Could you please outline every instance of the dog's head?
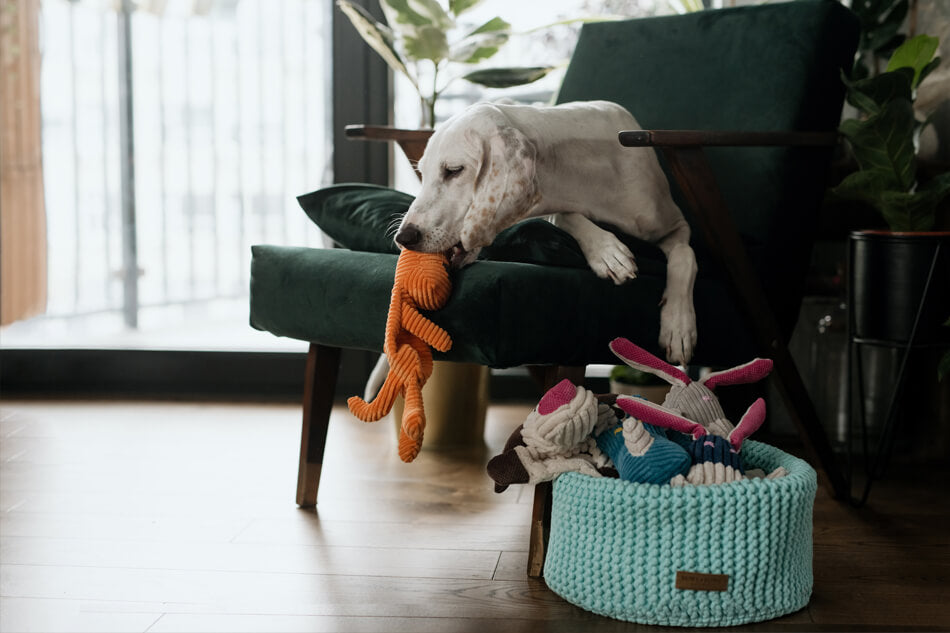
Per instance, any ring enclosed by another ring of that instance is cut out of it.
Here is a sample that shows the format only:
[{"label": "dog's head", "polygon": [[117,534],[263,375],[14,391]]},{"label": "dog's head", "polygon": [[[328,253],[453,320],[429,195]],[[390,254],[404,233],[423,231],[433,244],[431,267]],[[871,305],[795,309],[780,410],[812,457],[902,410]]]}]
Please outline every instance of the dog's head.
[{"label": "dog's head", "polygon": [[473,262],[481,248],[490,244],[499,232],[524,218],[539,199],[535,173],[536,149],[522,132],[513,126],[498,107],[487,104],[479,104],[450,119],[431,136],[419,165],[423,187],[403,219],[394,239],[400,247],[425,252],[445,252],[455,268]]}]

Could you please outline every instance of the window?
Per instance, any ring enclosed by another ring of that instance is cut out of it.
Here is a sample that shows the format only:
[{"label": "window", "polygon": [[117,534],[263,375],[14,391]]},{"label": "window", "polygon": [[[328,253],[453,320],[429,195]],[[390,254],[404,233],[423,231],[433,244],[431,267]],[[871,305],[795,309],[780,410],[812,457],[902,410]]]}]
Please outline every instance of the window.
[{"label": "window", "polygon": [[[42,130],[48,247],[48,313],[3,329],[4,347],[267,348],[304,345],[253,331],[246,323],[250,244],[322,245],[322,236],[296,205],[295,196],[332,182],[330,115],[330,2],[307,0],[144,0],[128,6],[130,47],[122,46],[120,2],[101,0],[43,0],[40,17]],[[131,61],[132,128],[122,133],[123,79],[119,69],[126,53]],[[134,190],[134,210],[123,207],[123,191]],[[120,168],[131,146],[134,175]]]}]

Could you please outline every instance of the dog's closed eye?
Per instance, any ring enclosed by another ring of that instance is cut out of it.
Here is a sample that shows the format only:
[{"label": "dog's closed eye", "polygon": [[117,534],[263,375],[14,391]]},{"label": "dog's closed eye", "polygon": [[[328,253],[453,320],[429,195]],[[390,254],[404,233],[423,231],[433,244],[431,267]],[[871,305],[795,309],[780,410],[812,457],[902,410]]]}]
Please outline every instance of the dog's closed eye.
[{"label": "dog's closed eye", "polygon": [[449,166],[445,165],[447,166],[443,166],[443,179],[447,180],[452,178],[460,174],[463,170],[465,166]]}]

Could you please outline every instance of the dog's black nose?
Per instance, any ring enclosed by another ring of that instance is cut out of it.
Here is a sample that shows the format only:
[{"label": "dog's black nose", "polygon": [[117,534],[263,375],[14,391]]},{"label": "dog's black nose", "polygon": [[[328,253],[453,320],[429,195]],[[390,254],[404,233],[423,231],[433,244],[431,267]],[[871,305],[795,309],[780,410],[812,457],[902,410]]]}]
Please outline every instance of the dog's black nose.
[{"label": "dog's black nose", "polygon": [[408,224],[401,227],[395,236],[395,242],[404,248],[411,249],[419,244],[422,239],[422,233],[417,227],[411,224]]}]

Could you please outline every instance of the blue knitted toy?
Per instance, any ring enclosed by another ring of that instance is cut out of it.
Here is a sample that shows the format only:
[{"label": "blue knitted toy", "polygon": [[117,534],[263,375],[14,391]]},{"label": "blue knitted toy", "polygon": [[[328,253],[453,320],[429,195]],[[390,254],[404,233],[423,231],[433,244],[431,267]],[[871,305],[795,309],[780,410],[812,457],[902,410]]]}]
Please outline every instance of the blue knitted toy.
[{"label": "blue knitted toy", "polygon": [[[654,425],[671,429],[692,436],[693,440],[688,451],[692,462],[688,473],[675,476],[669,481],[673,485],[725,483],[742,479],[745,473],[740,454],[742,442],[761,426],[765,418],[766,410],[764,399],[759,398],[749,408],[738,423],[725,437],[709,433],[703,426],[661,406],[636,398],[618,396],[616,405],[632,416]],[[769,477],[781,476],[785,473],[775,471]]]},{"label": "blue knitted toy", "polygon": [[664,429],[643,423],[634,417],[628,417],[602,431],[595,439],[600,450],[610,457],[621,479],[632,482],[658,484],[667,484],[674,476],[687,474],[692,462],[686,450],[668,439]]}]

